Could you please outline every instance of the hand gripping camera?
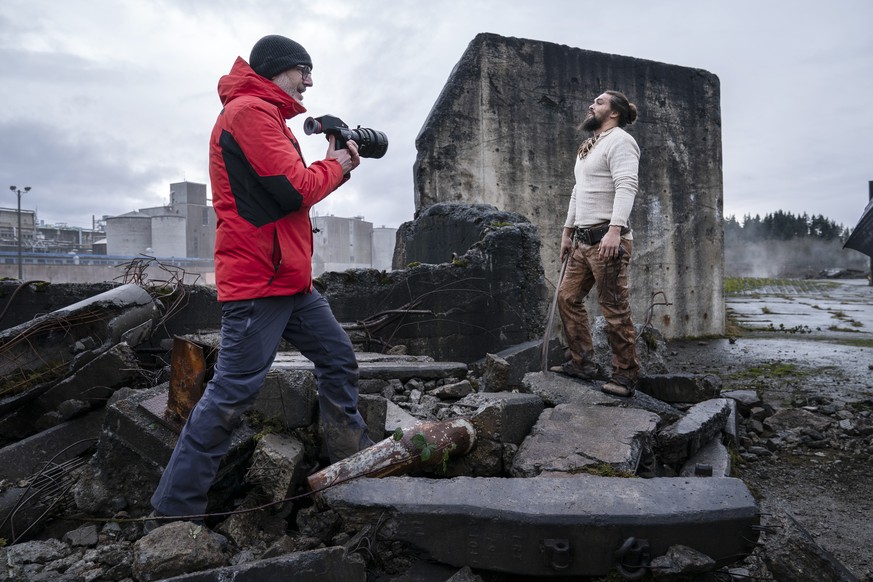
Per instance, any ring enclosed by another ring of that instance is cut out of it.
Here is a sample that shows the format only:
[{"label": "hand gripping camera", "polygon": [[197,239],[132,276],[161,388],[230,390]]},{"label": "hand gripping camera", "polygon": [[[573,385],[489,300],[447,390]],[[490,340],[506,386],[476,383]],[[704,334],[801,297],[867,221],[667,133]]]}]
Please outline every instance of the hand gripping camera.
[{"label": "hand gripping camera", "polygon": [[388,142],[386,134],[380,131],[359,127],[351,130],[340,118],[330,115],[324,115],[316,118],[310,117],[304,121],[303,130],[308,135],[322,133],[335,136],[335,149],[346,149],[348,140],[356,141],[360,158],[381,158],[387,152]]}]

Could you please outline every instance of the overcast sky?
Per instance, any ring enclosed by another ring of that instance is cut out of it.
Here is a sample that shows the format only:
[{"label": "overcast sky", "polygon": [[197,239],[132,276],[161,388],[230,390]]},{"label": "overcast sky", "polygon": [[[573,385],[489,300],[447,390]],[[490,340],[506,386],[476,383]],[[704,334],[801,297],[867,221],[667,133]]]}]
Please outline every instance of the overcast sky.
[{"label": "overcast sky", "polygon": [[[208,184],[207,140],[220,106],[215,85],[238,55],[247,59],[253,42],[267,34],[282,34],[300,42],[314,59],[313,86],[304,96],[309,115],[335,114],[348,123],[385,131],[390,141],[383,159],[365,159],[351,181],[314,208],[317,213],[363,217],[375,225],[396,227],[413,217],[414,140],[451,72],[475,34],[487,32],[703,69],[720,77],[725,215],[764,214],[778,210],[822,215],[853,228],[866,205],[873,172],[873,3],[869,0],[706,1],[464,0],[401,1],[245,0],[2,0],[0,7],[0,148],[1,206],[15,209],[16,195],[6,185],[32,186],[21,202],[48,224],[59,222],[91,228],[92,216],[115,215],[168,202],[170,183],[186,180]],[[323,136],[305,136],[301,116],[290,121],[309,162],[324,156]]]}]

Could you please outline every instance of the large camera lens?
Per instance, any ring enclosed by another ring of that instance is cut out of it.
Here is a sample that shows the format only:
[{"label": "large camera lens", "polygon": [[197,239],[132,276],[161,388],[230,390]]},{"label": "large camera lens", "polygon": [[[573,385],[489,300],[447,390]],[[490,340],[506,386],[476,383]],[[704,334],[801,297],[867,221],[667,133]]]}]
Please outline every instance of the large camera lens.
[{"label": "large camera lens", "polygon": [[380,158],[385,155],[388,145],[388,139],[385,133],[372,129],[360,127],[356,129],[348,130],[351,139],[357,143],[360,157],[365,158]]}]

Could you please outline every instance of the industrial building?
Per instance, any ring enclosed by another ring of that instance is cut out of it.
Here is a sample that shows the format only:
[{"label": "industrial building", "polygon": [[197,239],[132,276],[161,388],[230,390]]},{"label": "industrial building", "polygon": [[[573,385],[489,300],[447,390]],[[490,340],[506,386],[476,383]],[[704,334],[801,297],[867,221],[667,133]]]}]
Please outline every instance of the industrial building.
[{"label": "industrial building", "polygon": [[[21,243],[25,279],[37,278],[54,282],[97,282],[118,277],[118,267],[134,258],[153,257],[162,263],[175,265],[198,277],[198,283],[214,283],[213,255],[216,226],[215,211],[207,197],[207,185],[184,181],[170,184],[169,204],[139,210],[120,215],[92,219],[92,228],[73,227],[62,223],[50,225],[38,220],[34,210],[21,210]],[[397,228],[375,227],[360,216],[351,218],[316,215],[312,216],[313,234],[313,275],[318,276],[327,271],[342,271],[355,268],[391,269]],[[0,208],[0,277],[17,274],[18,213],[16,209]]]},{"label": "industrial building", "polygon": [[184,181],[170,184],[170,199],[168,205],[142,209],[106,219],[106,254],[118,256],[136,256],[145,255],[159,258],[213,258],[216,221],[213,207],[207,204],[206,185]]},{"label": "industrial building", "polygon": [[384,227],[375,228],[361,216],[346,218],[329,215],[325,216],[316,215],[311,218],[313,229],[313,255],[312,262],[313,276],[318,276],[325,272],[334,271],[343,271],[355,268],[371,268],[379,270],[391,270],[397,229]]}]

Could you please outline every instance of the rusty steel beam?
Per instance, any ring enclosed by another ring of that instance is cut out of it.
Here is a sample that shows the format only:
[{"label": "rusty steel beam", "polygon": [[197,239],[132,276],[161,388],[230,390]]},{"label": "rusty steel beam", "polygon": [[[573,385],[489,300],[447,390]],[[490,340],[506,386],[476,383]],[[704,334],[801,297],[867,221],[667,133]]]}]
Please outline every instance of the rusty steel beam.
[{"label": "rusty steel beam", "polygon": [[167,409],[165,414],[182,423],[186,421],[190,412],[202,396],[205,390],[206,383],[210,378],[214,367],[215,350],[202,344],[183,338],[175,336],[173,340]]},{"label": "rusty steel beam", "polygon": [[375,444],[308,477],[307,482],[310,489],[315,492],[320,492],[334,485],[360,477],[381,477],[408,474],[427,468],[439,467],[448,457],[462,455],[470,451],[475,444],[476,436],[474,427],[466,418],[457,418],[440,422],[423,421],[396,433],[395,435]]}]

